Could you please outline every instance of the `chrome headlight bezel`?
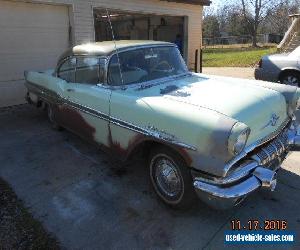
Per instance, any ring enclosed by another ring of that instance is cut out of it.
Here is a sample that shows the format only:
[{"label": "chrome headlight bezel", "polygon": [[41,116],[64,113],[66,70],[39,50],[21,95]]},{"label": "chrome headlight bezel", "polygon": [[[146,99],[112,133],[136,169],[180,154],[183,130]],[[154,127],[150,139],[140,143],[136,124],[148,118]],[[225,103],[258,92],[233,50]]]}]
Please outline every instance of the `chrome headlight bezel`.
[{"label": "chrome headlight bezel", "polygon": [[233,156],[235,156],[241,153],[244,149],[246,145],[251,131],[249,127],[245,124],[240,122],[237,122],[232,128],[230,135],[228,139],[228,152]]}]

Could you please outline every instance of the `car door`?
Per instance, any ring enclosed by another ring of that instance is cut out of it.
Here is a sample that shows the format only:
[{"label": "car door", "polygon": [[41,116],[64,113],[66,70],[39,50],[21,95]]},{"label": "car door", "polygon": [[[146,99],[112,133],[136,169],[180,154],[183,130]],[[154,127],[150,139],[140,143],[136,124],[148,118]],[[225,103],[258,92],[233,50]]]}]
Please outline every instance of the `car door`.
[{"label": "car door", "polygon": [[108,145],[109,107],[109,101],[111,90],[103,85],[104,79],[106,59],[101,58],[84,56],[70,59],[76,64],[75,70],[69,77],[67,85],[65,89],[64,96],[66,103],[63,109],[63,125],[77,134],[84,138],[107,146]]}]

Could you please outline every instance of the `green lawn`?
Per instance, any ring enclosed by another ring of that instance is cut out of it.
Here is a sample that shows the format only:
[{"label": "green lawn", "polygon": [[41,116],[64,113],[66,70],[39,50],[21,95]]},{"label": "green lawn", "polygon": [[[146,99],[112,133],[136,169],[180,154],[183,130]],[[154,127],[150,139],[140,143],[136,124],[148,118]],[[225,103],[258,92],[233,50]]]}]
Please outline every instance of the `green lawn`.
[{"label": "green lawn", "polygon": [[268,54],[272,54],[276,53],[276,47],[250,48],[252,47],[245,48],[241,48],[237,47],[235,48],[207,48],[203,50],[203,66],[206,67],[250,67],[255,65],[259,61],[261,57]]}]

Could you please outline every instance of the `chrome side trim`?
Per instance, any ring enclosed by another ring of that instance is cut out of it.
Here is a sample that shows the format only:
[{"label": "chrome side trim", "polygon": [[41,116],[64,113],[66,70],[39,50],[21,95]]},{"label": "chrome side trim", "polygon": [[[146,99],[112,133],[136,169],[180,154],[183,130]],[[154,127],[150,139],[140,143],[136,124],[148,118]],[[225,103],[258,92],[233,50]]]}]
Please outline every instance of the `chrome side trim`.
[{"label": "chrome side trim", "polygon": [[146,128],[138,126],[134,124],[118,119],[119,118],[110,117],[110,121],[111,123],[116,125],[130,130],[136,132],[143,134],[143,135],[151,137],[171,144],[189,149],[197,152],[197,148],[193,146],[180,141],[176,139],[175,135],[170,135],[163,131],[161,131],[156,128],[152,126],[147,126]]},{"label": "chrome side trim", "polygon": [[101,119],[107,121],[109,121],[110,120],[108,115],[106,114],[91,108],[80,104],[76,102],[72,102],[68,100],[64,99],[65,100],[64,105],[66,105],[72,108],[76,109],[85,113]]},{"label": "chrome side trim", "polygon": [[120,127],[128,129],[135,132],[143,134],[143,135],[151,137],[167,143],[185,148],[190,150],[197,151],[197,148],[193,146],[180,141],[173,135],[171,135],[152,126],[142,127],[134,124],[111,116],[76,102],[72,102],[69,100],[61,96],[54,92],[36,84],[27,81],[26,85],[30,91],[34,92],[41,98],[46,101],[51,102],[56,104],[65,105],[83,112],[96,117],[102,119]]}]

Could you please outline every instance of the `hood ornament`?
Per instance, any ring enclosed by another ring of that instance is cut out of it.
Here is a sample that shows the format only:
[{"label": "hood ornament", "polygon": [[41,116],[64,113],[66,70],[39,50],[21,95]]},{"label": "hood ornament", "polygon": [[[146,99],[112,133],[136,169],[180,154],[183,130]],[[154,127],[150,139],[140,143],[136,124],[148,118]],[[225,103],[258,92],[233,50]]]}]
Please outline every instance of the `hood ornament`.
[{"label": "hood ornament", "polygon": [[280,118],[280,116],[279,116],[274,113],[271,115],[271,117],[269,121],[262,129],[263,129],[269,126],[276,126],[277,123]]}]

